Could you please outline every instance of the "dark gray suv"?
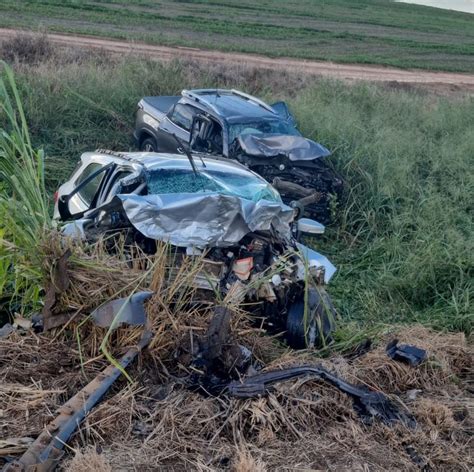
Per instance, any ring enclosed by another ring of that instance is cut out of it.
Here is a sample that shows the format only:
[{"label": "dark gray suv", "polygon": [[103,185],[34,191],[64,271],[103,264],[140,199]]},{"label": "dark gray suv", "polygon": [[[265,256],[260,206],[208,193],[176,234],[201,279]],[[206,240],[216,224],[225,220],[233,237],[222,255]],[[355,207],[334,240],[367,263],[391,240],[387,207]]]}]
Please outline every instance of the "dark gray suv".
[{"label": "dark gray suv", "polygon": [[183,153],[187,150],[235,159],[261,175],[278,189],[286,203],[323,222],[329,221],[331,196],[340,198],[342,190],[342,181],[325,161],[331,152],[320,144],[302,136],[296,127],[295,121],[285,102],[278,102],[270,106],[256,97],[234,90],[210,89],[184,90],[180,96],[146,97],[139,101],[134,136],[138,147],[144,151],[174,152]]}]

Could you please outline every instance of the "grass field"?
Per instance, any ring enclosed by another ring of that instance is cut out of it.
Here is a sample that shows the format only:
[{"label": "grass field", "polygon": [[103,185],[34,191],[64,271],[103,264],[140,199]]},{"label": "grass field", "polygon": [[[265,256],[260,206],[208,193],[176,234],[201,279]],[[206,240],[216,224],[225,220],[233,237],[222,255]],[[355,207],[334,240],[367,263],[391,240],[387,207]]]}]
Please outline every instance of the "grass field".
[{"label": "grass field", "polygon": [[473,18],[470,14],[399,3],[388,0],[270,0],[262,1],[188,0],[155,2],[144,0],[87,1],[63,0],[3,0],[0,4],[0,27],[14,27],[105,36],[146,41],[150,43],[260,53],[267,55],[327,60],[339,62],[378,64],[402,67],[470,72],[474,72],[474,35]]},{"label": "grass field", "polygon": [[229,67],[209,68],[193,63],[171,63],[166,65],[137,58],[113,59],[105,55],[71,51],[67,53],[56,53],[36,64],[16,64],[17,79],[34,143],[45,148],[47,185],[50,194],[68,174],[82,152],[97,148],[134,149],[131,139],[136,103],[144,95],[175,94],[185,87],[208,86],[235,87],[258,94],[267,99],[288,99],[304,134],[323,143],[335,152],[331,160],[345,178],[348,192],[346,201],[339,210],[338,222],[317,245],[340,269],[329,290],[345,322],[341,324],[341,337],[352,336],[352,322],[367,330],[378,324],[419,321],[440,328],[471,332],[473,319],[471,306],[473,254],[472,226],[473,179],[470,167],[474,153],[474,118],[472,97],[443,98],[413,90],[399,90],[364,84],[352,86],[332,81],[316,81],[269,71]]}]

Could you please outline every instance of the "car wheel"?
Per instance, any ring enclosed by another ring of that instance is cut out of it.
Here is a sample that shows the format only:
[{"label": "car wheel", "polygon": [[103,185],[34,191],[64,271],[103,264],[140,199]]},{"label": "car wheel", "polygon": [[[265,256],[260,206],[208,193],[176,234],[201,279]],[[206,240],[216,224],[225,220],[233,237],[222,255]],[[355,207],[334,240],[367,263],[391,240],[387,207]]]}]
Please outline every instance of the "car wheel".
[{"label": "car wheel", "polygon": [[316,287],[310,287],[308,291],[308,308],[306,318],[305,315],[304,291],[301,295],[300,299],[296,300],[290,307],[288,311],[287,322],[287,330],[286,337],[289,345],[294,348],[299,348],[320,347],[328,344],[332,340],[331,335],[335,328],[336,311],[330,297],[323,287],[318,286]]},{"label": "car wheel", "polygon": [[158,151],[156,143],[154,139],[152,138],[148,138],[142,141],[140,148],[140,151],[147,152],[156,152]]}]

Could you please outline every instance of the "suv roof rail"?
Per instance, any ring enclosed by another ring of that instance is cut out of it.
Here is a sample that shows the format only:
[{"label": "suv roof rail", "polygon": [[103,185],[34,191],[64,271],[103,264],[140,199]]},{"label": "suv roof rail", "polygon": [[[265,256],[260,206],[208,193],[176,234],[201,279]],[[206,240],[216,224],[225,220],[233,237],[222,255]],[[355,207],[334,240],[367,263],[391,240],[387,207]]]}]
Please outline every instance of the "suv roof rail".
[{"label": "suv roof rail", "polygon": [[207,94],[215,94],[219,97],[219,94],[228,94],[235,95],[253,103],[265,109],[273,114],[278,114],[273,108],[263,101],[253,96],[240,91],[235,89],[228,90],[228,89],[217,89],[197,89],[192,91],[185,89],[182,91],[182,95],[204,104],[211,109],[218,115],[220,115],[219,111],[215,105],[209,100],[206,97]]},{"label": "suv roof rail", "polygon": [[[193,91],[190,91],[186,89],[185,89],[183,90],[182,91],[182,95],[192,99],[198,102],[198,103],[202,103],[209,107],[215,113],[220,116],[220,114],[217,108],[208,100],[204,97]],[[204,90],[206,89],[201,89]],[[217,88],[216,91],[217,93]]]},{"label": "suv roof rail", "polygon": [[274,114],[277,114],[275,110],[273,108],[263,101],[253,96],[235,89],[231,89],[231,93],[246,99],[247,100],[255,103],[270,112]]},{"label": "suv roof rail", "polygon": [[107,149],[100,149],[100,148],[95,150],[96,153],[104,154],[109,155],[116,157],[118,157],[124,159],[128,161],[133,161],[133,159],[128,155],[124,153]]}]

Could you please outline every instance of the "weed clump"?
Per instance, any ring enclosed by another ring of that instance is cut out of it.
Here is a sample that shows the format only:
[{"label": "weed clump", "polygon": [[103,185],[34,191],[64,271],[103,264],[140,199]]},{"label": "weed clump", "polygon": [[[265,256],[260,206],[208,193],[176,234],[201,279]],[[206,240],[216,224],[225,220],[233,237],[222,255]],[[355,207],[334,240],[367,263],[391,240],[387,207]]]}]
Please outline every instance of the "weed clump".
[{"label": "weed clump", "polygon": [[33,65],[43,62],[51,58],[54,53],[54,49],[52,44],[45,33],[41,34],[19,33],[9,39],[3,41],[0,46],[0,58],[9,63],[17,63]]}]

